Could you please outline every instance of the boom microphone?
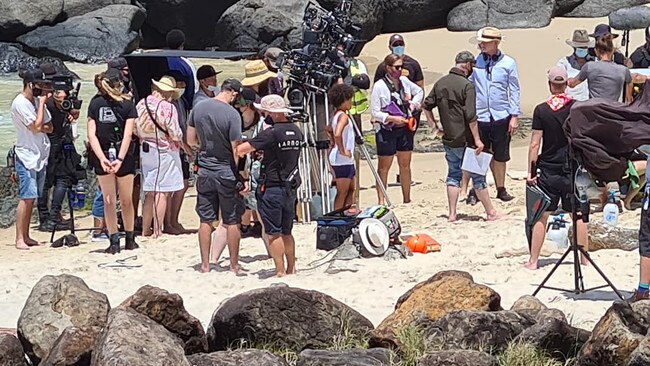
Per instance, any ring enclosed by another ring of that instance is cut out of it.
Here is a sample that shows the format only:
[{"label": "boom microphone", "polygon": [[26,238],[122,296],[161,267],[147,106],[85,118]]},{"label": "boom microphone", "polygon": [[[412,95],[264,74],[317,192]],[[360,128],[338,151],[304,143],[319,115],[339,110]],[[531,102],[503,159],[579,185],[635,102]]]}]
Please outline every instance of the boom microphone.
[{"label": "boom microphone", "polygon": [[650,26],[650,8],[645,6],[638,6],[634,7],[620,9],[609,14],[609,25],[613,28],[619,30],[627,30],[644,29]]}]

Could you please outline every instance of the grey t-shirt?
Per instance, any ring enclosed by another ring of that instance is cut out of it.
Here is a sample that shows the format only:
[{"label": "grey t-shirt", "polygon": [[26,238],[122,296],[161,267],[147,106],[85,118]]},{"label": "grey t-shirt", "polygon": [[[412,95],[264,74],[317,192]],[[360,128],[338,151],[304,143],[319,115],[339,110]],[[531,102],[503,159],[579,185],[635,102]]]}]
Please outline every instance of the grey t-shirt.
[{"label": "grey t-shirt", "polygon": [[195,93],[193,101],[193,107],[197,105],[200,102],[207,99],[212,99],[201,89],[199,89],[199,91]]},{"label": "grey t-shirt", "polygon": [[631,82],[632,78],[629,69],[622,65],[617,64],[613,62],[596,61],[586,63],[581,69],[577,77],[580,81],[588,80],[589,92],[590,98],[602,98],[613,101],[622,101],[626,83]]},{"label": "grey t-shirt", "polygon": [[198,156],[198,162],[201,169],[216,173],[222,178],[236,180],[234,173],[236,169],[231,142],[242,141],[241,117],[234,107],[220,101],[213,99],[201,100],[193,109],[192,116],[188,121],[188,125],[195,128],[200,144]]}]

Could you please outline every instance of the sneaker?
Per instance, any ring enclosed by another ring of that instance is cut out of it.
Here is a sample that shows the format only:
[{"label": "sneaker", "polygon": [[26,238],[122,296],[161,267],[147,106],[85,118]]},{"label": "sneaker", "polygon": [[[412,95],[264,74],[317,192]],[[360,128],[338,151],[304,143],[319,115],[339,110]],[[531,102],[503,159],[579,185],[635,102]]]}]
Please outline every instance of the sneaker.
[{"label": "sneaker", "polygon": [[101,242],[109,240],[109,238],[108,234],[106,230],[103,230],[99,233],[93,232],[91,239],[91,242]]},{"label": "sneaker", "polygon": [[636,291],[635,289],[633,296],[627,299],[626,301],[631,304],[642,300],[649,300],[650,298],[650,292],[646,292],[642,293],[638,292],[638,288]]},{"label": "sneaker", "polygon": [[497,192],[497,198],[504,202],[508,202],[514,199],[514,197],[509,194],[505,188],[502,189]]}]

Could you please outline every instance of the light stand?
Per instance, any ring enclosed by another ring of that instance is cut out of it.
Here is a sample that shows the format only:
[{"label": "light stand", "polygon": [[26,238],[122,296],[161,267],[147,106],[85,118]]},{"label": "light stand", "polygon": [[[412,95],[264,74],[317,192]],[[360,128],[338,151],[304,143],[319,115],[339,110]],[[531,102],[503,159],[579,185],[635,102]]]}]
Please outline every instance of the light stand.
[{"label": "light stand", "polygon": [[[66,194],[68,198],[68,202],[70,213],[70,234],[64,235],[69,238],[70,236],[74,237],[75,245],[79,243],[78,238],[75,233],[76,230],[83,231],[88,231],[102,229],[100,228],[95,228],[75,229],[74,212],[74,208],[71,195],[73,194],[72,181],[73,180],[69,180]],[[54,238],[57,231],[57,225],[61,222],[58,219],[57,222],[53,227],[50,239],[50,243],[54,243]]]},{"label": "light stand", "polygon": [[[625,299],[622,295],[602,271],[596,264],[585,249],[578,244],[577,233],[577,221],[582,220],[585,224],[589,221],[588,217],[590,209],[588,203],[583,207],[580,213],[578,211],[578,204],[576,194],[576,183],[575,179],[577,168],[577,161],[569,144],[569,155],[571,170],[571,184],[573,191],[571,195],[571,202],[573,219],[574,223],[571,243],[565,252],[542,282],[532,294],[534,297],[543,288],[557,291],[568,292],[572,292],[576,294],[582,294],[597,289],[609,287],[613,290],[620,299]],[[559,267],[564,261],[570,253],[573,253],[574,275],[574,289],[572,290],[548,286],[545,285]],[[582,254],[604,280],[607,284],[585,289],[580,261],[580,254]],[[586,199],[586,195],[582,195],[581,199]]]}]

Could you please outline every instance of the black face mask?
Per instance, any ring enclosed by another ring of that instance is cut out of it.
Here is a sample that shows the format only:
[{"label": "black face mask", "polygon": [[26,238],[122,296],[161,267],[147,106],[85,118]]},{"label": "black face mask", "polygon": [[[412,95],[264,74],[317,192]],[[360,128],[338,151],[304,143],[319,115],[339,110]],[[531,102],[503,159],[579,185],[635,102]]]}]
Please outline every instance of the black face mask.
[{"label": "black face mask", "polygon": [[33,96],[37,97],[42,95],[43,94],[43,90],[39,88],[34,87],[33,86],[32,91]]},{"label": "black face mask", "polygon": [[267,125],[271,126],[274,125],[275,122],[274,121],[270,115],[269,115],[267,116],[266,116],[264,121]]}]

